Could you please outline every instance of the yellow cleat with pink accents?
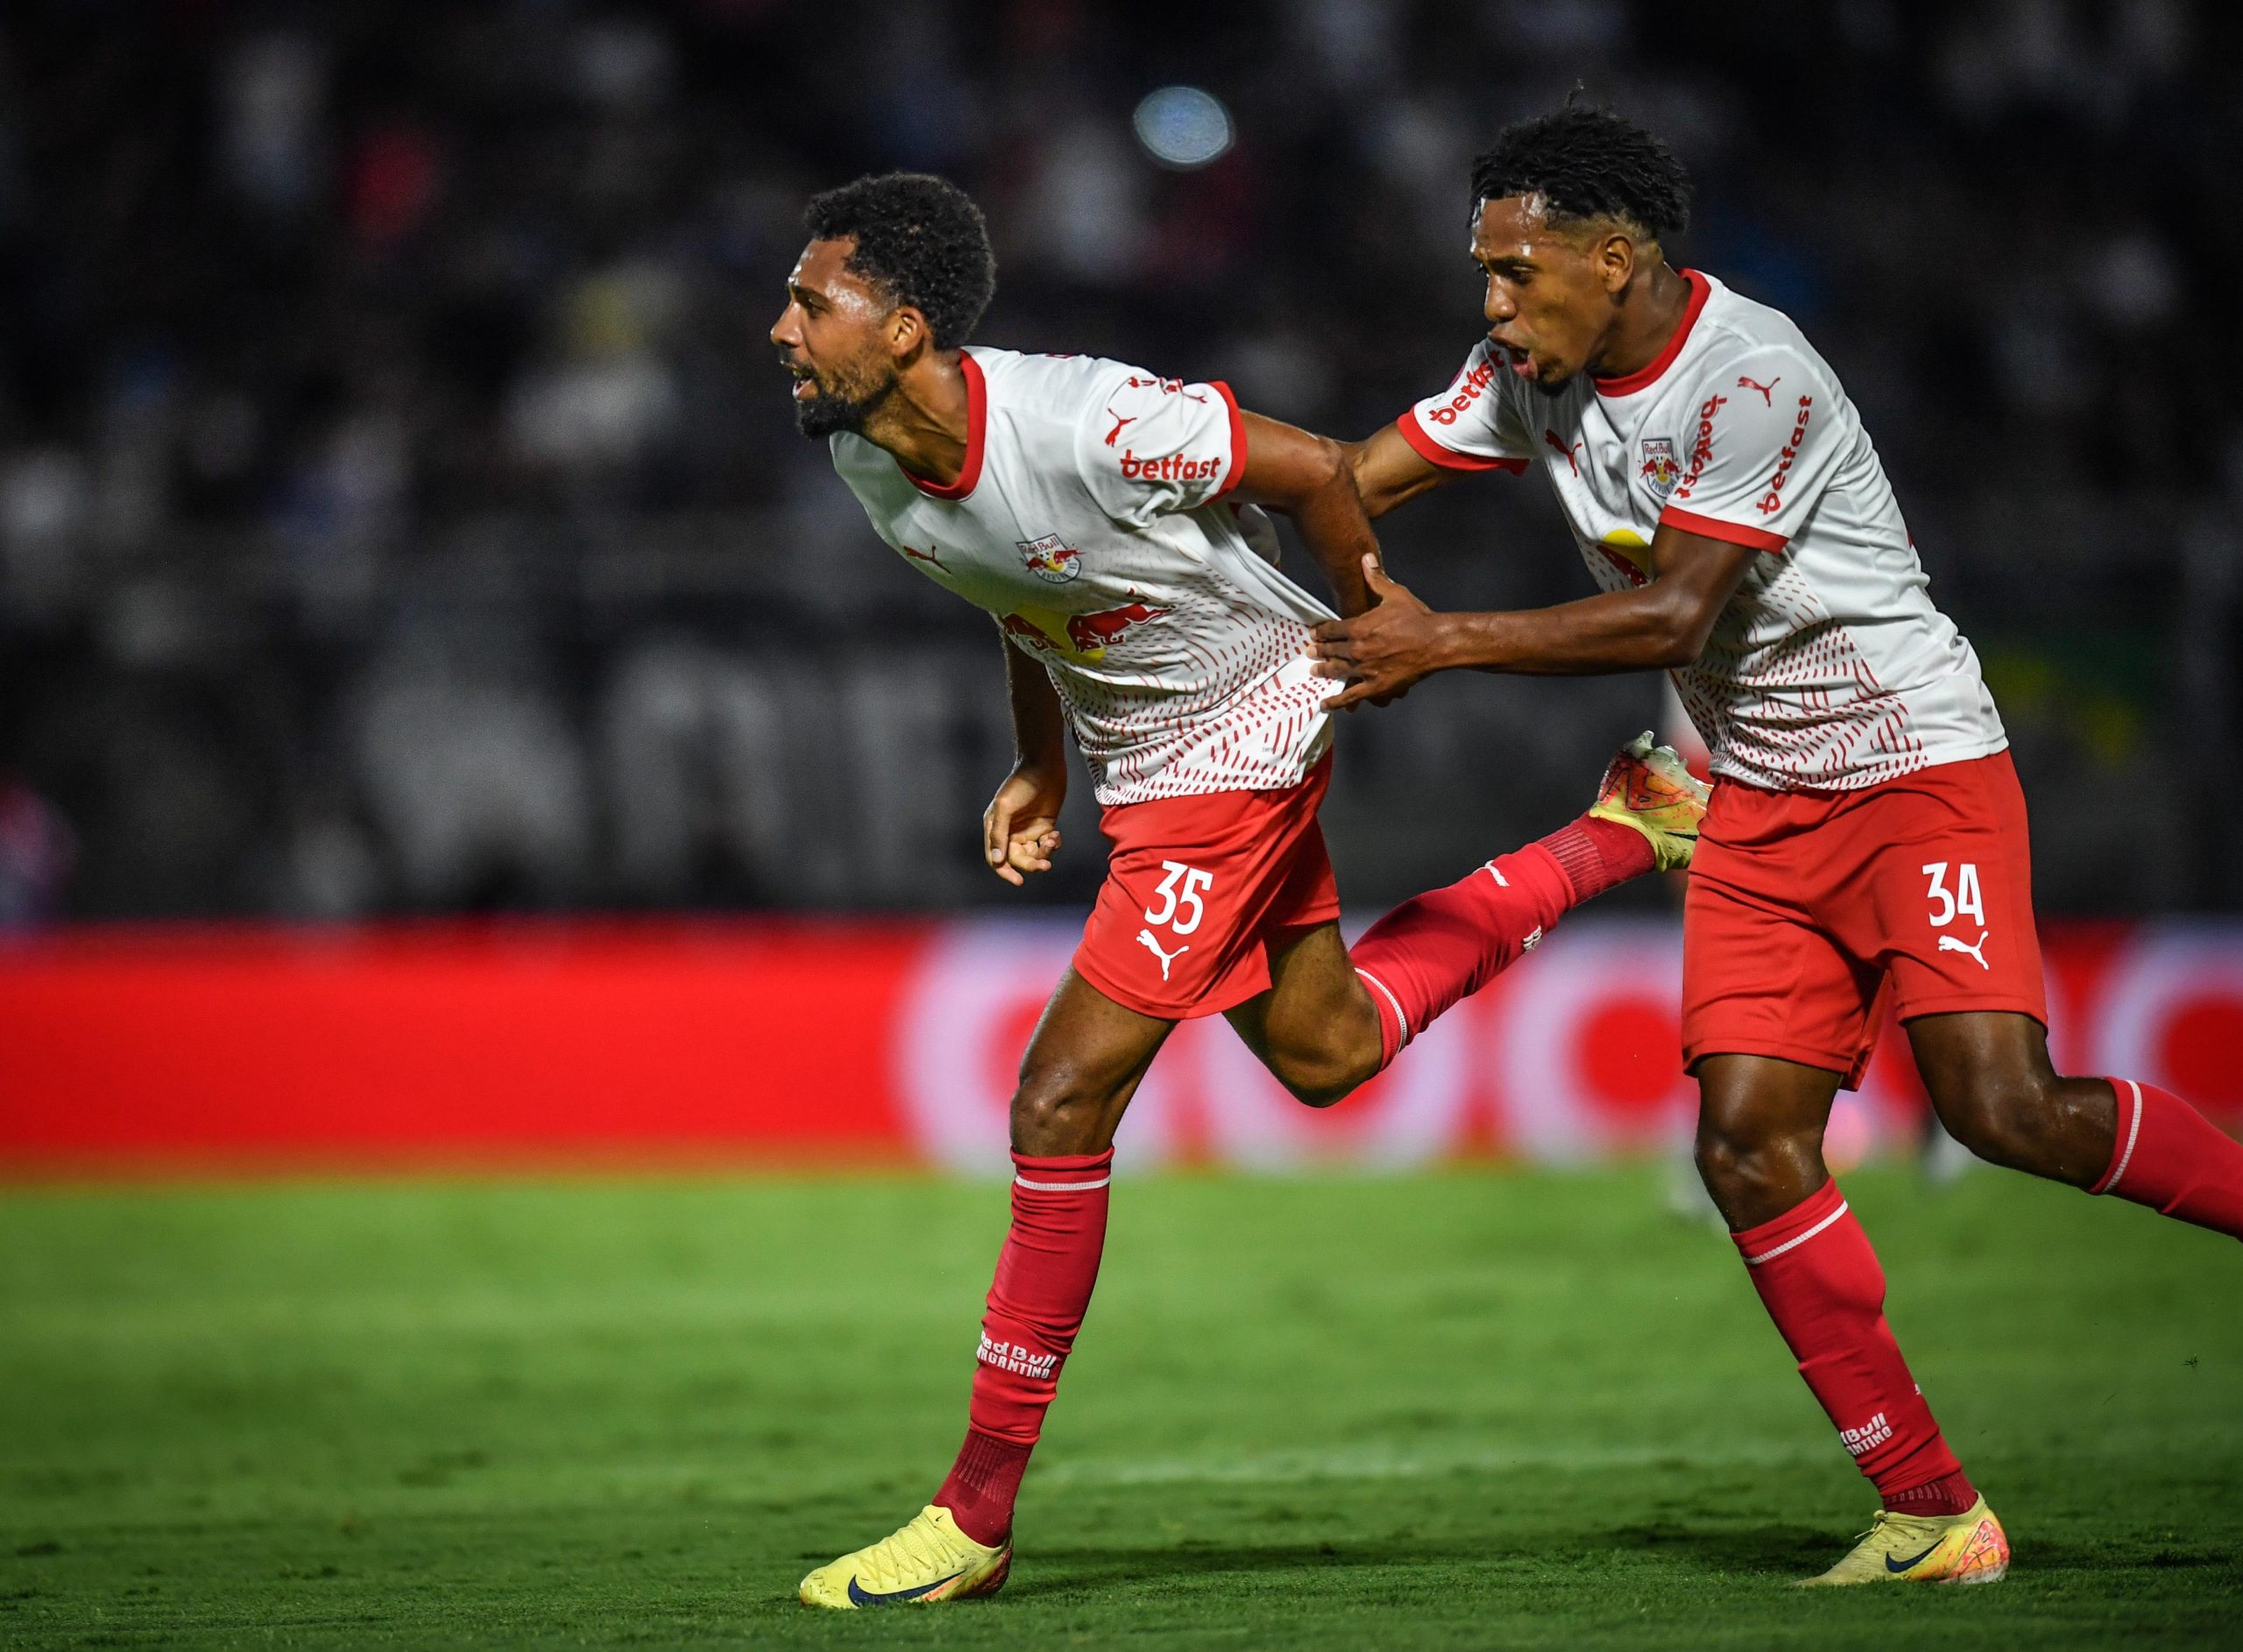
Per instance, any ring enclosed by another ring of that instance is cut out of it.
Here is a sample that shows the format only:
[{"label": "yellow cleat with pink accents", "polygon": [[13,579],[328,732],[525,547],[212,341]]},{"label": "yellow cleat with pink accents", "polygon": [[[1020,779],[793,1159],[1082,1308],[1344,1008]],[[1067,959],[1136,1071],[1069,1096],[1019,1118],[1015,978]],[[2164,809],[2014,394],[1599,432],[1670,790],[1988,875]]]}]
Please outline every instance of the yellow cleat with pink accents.
[{"label": "yellow cleat with pink accents", "polygon": [[1659,871],[1681,870],[1690,864],[1711,790],[1692,775],[1673,748],[1655,745],[1648,730],[1620,750],[1605,770],[1588,815],[1624,824],[1641,833],[1652,844]]},{"label": "yellow cleat with pink accents", "polygon": [[1881,1510],[1852,1550],[1825,1572],[1801,1581],[1796,1587],[1838,1586],[1890,1582],[1921,1582],[1978,1585],[1998,1582],[2006,1574],[2011,1550],[2001,1525],[1982,1495],[1967,1512],[1954,1516],[1921,1516]]}]

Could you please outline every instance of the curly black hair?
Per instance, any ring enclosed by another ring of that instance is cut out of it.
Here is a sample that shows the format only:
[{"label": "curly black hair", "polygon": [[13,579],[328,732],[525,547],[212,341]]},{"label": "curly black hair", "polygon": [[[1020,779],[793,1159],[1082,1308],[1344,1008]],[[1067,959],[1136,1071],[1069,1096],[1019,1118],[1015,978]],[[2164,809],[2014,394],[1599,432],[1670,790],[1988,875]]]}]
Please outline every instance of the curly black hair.
[{"label": "curly black hair", "polygon": [[992,298],[995,282],[995,259],[981,211],[966,193],[945,179],[923,173],[894,173],[864,178],[814,196],[804,213],[805,226],[814,239],[856,238],[846,268],[881,286],[895,303],[917,307],[926,318],[937,349],[950,349],[966,342]]},{"label": "curly black hair", "polygon": [[1688,228],[1690,184],[1683,166],[1655,135],[1620,115],[1586,105],[1570,105],[1555,112],[1512,124],[1501,131],[1491,149],[1475,158],[1472,172],[1473,214],[1483,201],[1539,193],[1553,222],[1576,222],[1601,217],[1613,219],[1658,241]]}]

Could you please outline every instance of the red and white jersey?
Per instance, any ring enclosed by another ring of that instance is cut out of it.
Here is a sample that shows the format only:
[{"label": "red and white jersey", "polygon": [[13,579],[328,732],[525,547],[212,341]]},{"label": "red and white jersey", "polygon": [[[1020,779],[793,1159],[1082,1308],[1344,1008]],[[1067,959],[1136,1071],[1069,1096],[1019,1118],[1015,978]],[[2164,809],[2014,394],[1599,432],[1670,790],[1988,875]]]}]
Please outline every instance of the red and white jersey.
[{"label": "red and white jersey", "polygon": [[1006,639],[1046,665],[1105,806],[1216,792],[1272,790],[1298,784],[1330,744],[1330,721],[1321,704],[1333,686],[1310,674],[1309,632],[1332,611],[1277,570],[1275,532],[1262,512],[1222,502],[1245,468],[1243,426],[1227,385],[1179,382],[1104,358],[1028,355],[975,347],[961,357],[968,394],[967,452],[957,484],[942,488],[904,472],[888,452],[852,432],[831,438],[833,462],[882,539],[930,579],[994,614]]},{"label": "red and white jersey", "polygon": [[1521,471],[1538,460],[1552,483],[1591,575],[1610,591],[1647,582],[1651,539],[1660,523],[1762,551],[1718,620],[1700,660],[1671,674],[1681,702],[1711,750],[1713,773],[1775,790],[1862,788],[1933,765],[1986,757],[2007,740],[1972,648],[1928,597],[1928,582],[1872,441],[1835,374],[1787,317],[1695,271],[1683,272],[1692,293],[1683,321],[1660,357],[1631,376],[1598,379],[1582,374],[1551,395],[1514,375],[1484,339],[1447,391],[1419,402],[1398,421],[1401,433],[1423,456],[1447,468]]}]

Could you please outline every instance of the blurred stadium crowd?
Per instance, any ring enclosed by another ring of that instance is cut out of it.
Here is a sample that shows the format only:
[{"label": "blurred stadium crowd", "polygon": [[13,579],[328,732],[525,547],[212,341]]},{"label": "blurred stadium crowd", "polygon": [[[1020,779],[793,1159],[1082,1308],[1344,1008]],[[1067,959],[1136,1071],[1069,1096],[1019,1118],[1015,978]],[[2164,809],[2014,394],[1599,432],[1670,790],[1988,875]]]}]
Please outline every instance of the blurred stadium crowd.
[{"label": "blurred stadium crowd", "polygon": [[[1985,657],[2034,801],[2042,900],[2073,912],[2237,907],[2243,886],[2208,783],[2243,758],[2243,417],[2222,392],[2243,366],[2224,274],[2242,261],[2243,28],[2232,8],[2159,0],[1684,8],[1599,0],[1306,0],[1233,6],[683,0],[677,4],[15,0],[0,15],[0,926],[79,917],[711,906],[924,907],[998,896],[976,861],[978,813],[1008,758],[996,643],[987,622],[892,561],[793,423],[766,340],[809,191],[902,165],[950,173],[984,200],[1002,262],[984,342],[1107,353],[1235,385],[1250,406],[1355,437],[1447,379],[1480,328],[1464,231],[1467,159],[1505,120],[1560,102],[1574,84],[1663,131],[1696,174],[1698,219],[1675,253],[1795,314],[1847,380],[1891,468],[1935,589]],[[1537,683],[1430,682],[1402,706],[1348,724],[1328,826],[1351,898],[1376,903],[1544,830],[1577,806],[1607,747],[1657,715],[1652,682]],[[1539,481],[1454,488],[1392,524],[1393,564],[1437,604],[1541,604],[1589,589]],[[1237,141],[1195,171],[1158,166],[1132,132],[1140,99],[1182,82],[1223,101]],[[1043,893],[1080,900],[1100,868],[1084,795],[1070,865]]]}]

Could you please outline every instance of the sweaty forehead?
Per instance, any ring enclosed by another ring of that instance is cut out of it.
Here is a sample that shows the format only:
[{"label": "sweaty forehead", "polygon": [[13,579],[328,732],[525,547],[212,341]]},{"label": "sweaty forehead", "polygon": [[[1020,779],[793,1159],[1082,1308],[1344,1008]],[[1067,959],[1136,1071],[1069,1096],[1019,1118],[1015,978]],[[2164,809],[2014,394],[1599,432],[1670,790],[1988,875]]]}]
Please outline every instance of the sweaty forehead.
[{"label": "sweaty forehead", "polygon": [[846,266],[857,243],[853,236],[824,239],[814,239],[808,243],[790,274],[789,283],[821,295],[838,305],[853,302],[884,307],[872,282]]},{"label": "sweaty forehead", "polygon": [[1539,194],[1482,200],[1474,219],[1471,250],[1474,256],[1484,261],[1499,258],[1532,258],[1537,249],[1546,247],[1556,237],[1549,222],[1545,199]]}]

